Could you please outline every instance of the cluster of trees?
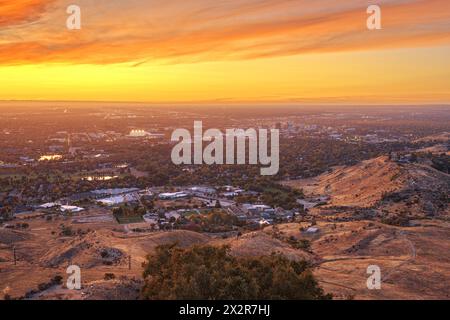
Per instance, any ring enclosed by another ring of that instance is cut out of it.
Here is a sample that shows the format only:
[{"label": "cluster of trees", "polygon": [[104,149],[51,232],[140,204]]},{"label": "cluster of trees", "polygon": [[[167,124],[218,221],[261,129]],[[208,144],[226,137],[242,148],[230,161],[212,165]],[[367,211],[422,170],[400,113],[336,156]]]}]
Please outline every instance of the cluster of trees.
[{"label": "cluster of trees", "polygon": [[260,201],[267,205],[274,207],[280,207],[286,210],[291,210],[300,207],[296,200],[299,198],[303,198],[304,196],[302,192],[298,190],[293,189],[289,187],[281,185],[266,177],[260,177],[256,179],[249,183],[244,184],[244,187],[251,191],[255,191],[261,194],[259,197],[251,196],[243,196],[236,198],[237,202],[241,203],[248,202],[253,203],[257,201]]},{"label": "cluster of trees", "polygon": [[280,150],[284,150],[280,155],[280,170],[277,177],[293,178],[300,177],[305,178],[319,175],[329,170],[331,166],[342,165],[353,165],[363,160],[374,158],[392,151],[401,150],[408,144],[404,143],[389,143],[371,144],[362,142],[352,143],[344,141],[332,140],[328,138],[312,137],[298,137],[300,138],[280,140]]},{"label": "cluster of trees", "polygon": [[433,156],[431,160],[432,162],[432,167],[436,169],[445,173],[450,174],[450,156],[445,154],[440,154],[442,155],[437,155]]},{"label": "cluster of trees", "polygon": [[407,217],[407,212],[401,212],[399,213],[386,215],[381,218],[381,222],[384,224],[396,226],[408,226],[410,220],[408,216]]},{"label": "cluster of trees", "polygon": [[[64,197],[68,197],[78,193],[88,192],[95,189],[127,187],[131,185],[137,185],[137,179],[130,175],[123,175],[116,179],[101,181],[93,181],[83,180],[79,175],[75,176],[66,175],[55,169],[53,173],[35,175],[31,173],[27,176],[18,176],[0,177],[0,192],[18,194],[13,200],[9,196],[7,200],[13,206],[31,204],[38,202],[46,202],[55,201]],[[42,165],[35,167],[35,172],[40,172]]]},{"label": "cluster of trees", "polygon": [[280,255],[275,254],[256,258],[239,258],[231,256],[228,247],[198,246],[184,249],[172,244],[157,247],[155,253],[148,256],[143,275],[145,282],[141,292],[142,298],[147,299],[182,299],[205,300],[240,299],[244,300],[285,299],[297,300],[326,299],[332,299],[331,294],[325,294],[310,271],[308,263],[304,261],[292,261]]},{"label": "cluster of trees", "polygon": [[126,203],[114,209],[113,210],[113,214],[116,216],[142,216],[146,214],[146,210],[143,206],[135,205],[130,205]]},{"label": "cluster of trees", "polygon": [[[198,226],[197,230],[205,232],[222,232],[231,231],[233,228],[233,226],[239,225],[239,221],[237,217],[226,212],[220,209],[216,209],[208,214],[192,215],[188,218],[190,222]],[[192,229],[192,225],[190,228]]]},{"label": "cluster of trees", "polygon": [[142,216],[146,214],[146,210],[143,206],[139,205],[130,205],[126,203],[114,209],[113,210],[113,214],[116,219],[119,223],[129,223],[138,222],[142,221]]},{"label": "cluster of trees", "polygon": [[13,215],[12,208],[9,206],[4,206],[0,208],[0,220],[2,220],[6,221],[12,219]]}]

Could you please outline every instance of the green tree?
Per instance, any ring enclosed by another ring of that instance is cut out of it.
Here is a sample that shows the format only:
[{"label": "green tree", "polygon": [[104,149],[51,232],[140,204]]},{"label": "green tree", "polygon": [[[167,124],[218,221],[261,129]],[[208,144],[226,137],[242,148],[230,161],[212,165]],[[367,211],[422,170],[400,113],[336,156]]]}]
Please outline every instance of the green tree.
[{"label": "green tree", "polygon": [[228,247],[196,246],[187,249],[179,248],[175,244],[156,247],[155,253],[148,256],[144,268],[144,275],[145,283],[141,292],[143,299],[183,299],[206,300],[241,299],[247,300],[264,299],[293,299],[297,300],[310,299],[331,299],[331,295],[324,294],[311,272],[308,263],[304,261],[292,261],[280,255],[263,256],[258,258],[237,258],[230,255]]}]

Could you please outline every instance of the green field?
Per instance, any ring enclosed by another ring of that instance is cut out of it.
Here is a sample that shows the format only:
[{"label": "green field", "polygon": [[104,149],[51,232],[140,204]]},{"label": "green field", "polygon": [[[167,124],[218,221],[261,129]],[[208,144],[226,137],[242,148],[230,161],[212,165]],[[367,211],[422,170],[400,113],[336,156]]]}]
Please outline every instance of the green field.
[{"label": "green field", "polygon": [[142,222],[145,220],[141,217],[143,216],[137,215],[133,216],[115,215],[115,218],[119,224],[123,224],[138,223]]}]

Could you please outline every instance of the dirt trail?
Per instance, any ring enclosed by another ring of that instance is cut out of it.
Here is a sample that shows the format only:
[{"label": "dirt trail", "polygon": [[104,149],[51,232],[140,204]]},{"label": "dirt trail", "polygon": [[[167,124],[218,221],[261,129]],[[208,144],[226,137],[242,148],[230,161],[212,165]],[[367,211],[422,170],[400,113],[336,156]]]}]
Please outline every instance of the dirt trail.
[{"label": "dirt trail", "polygon": [[382,278],[382,282],[384,282],[388,280],[390,276],[400,268],[405,265],[412,262],[416,259],[417,255],[417,251],[413,242],[407,238],[407,234],[405,231],[401,230],[398,234],[407,242],[410,248],[410,255],[409,259],[405,260],[395,267],[391,268],[388,272],[384,273],[384,275]]}]

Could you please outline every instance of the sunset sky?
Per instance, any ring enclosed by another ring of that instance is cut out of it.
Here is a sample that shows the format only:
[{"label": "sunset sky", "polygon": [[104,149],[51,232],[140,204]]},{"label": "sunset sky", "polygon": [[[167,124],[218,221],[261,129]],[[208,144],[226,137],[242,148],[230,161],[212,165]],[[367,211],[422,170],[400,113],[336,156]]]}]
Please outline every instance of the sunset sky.
[{"label": "sunset sky", "polygon": [[[450,103],[450,0],[142,0],[0,0],[0,100],[62,100],[178,102],[282,102],[337,103]],[[378,3],[382,10],[382,30],[369,31],[366,27],[367,6]],[[66,7],[74,3],[81,7],[82,30],[66,29]]]}]

